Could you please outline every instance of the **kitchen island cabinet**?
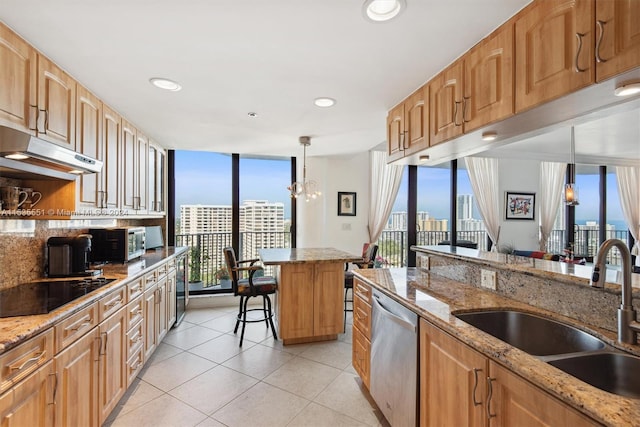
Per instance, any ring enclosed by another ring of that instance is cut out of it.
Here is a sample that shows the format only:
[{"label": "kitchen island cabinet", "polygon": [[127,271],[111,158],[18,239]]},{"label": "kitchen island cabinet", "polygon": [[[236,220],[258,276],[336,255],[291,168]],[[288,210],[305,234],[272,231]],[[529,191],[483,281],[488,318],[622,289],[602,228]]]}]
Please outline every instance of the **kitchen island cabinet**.
[{"label": "kitchen island cabinet", "polygon": [[264,265],[274,265],[278,266],[276,275],[278,282],[276,305],[276,314],[280,337],[285,345],[290,344],[337,339],[337,334],[343,332],[344,266],[346,262],[361,261],[362,257],[331,248],[293,249],[260,249],[259,254]]}]

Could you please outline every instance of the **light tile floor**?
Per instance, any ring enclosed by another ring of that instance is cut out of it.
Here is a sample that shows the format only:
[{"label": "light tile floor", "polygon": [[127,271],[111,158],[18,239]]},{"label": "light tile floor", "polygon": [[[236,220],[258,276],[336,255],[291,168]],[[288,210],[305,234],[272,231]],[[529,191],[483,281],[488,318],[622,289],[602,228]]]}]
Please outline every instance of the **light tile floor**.
[{"label": "light tile floor", "polygon": [[169,332],[105,424],[110,427],[179,426],[211,427],[216,426],[270,427],[287,426],[388,426],[351,365],[351,319],[349,314],[346,333],[340,335],[337,341],[284,346],[280,340],[274,340],[270,331],[261,323],[247,324],[242,350],[238,347],[240,334],[234,335],[236,307],[189,309],[181,325]]}]

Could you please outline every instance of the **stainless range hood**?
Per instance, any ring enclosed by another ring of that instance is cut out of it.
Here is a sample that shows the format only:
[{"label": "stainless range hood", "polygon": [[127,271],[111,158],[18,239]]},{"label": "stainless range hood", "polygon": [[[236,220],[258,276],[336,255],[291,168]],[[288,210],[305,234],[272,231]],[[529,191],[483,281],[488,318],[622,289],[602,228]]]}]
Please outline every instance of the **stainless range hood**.
[{"label": "stainless range hood", "polygon": [[54,178],[73,180],[80,174],[86,174],[101,172],[103,162],[21,131],[0,125],[0,172],[4,175],[19,178],[33,174]]}]

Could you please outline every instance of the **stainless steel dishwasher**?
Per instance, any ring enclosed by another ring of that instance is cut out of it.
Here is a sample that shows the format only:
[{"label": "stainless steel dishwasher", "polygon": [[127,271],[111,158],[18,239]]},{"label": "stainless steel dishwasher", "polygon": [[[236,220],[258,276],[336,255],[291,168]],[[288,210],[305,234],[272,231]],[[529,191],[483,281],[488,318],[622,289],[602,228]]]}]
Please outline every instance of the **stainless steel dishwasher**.
[{"label": "stainless steel dishwasher", "polygon": [[415,313],[378,291],[374,289],[372,301],[371,360],[370,367],[370,379],[371,395],[389,423],[394,427],[416,426],[417,417],[417,405],[418,343],[417,331],[418,317]]}]

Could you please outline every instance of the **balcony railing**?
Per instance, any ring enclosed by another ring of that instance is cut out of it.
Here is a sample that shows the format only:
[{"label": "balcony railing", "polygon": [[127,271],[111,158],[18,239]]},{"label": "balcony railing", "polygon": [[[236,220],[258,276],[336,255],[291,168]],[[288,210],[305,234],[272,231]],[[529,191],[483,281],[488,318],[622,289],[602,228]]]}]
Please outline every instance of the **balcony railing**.
[{"label": "balcony railing", "polygon": [[[596,228],[585,229],[576,227],[574,231],[574,240],[573,251],[574,257],[578,259],[585,258],[589,261],[595,256],[599,247],[599,230]],[[553,230],[547,243],[547,251],[552,253],[563,254],[565,247],[565,230]],[[615,238],[629,244],[629,234],[628,230],[606,230],[605,237],[607,239]],[[608,253],[607,262],[612,265],[621,265],[621,259],[619,251],[615,248]]]}]

